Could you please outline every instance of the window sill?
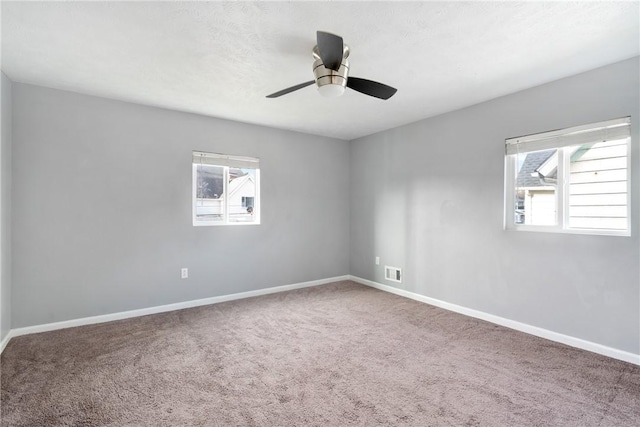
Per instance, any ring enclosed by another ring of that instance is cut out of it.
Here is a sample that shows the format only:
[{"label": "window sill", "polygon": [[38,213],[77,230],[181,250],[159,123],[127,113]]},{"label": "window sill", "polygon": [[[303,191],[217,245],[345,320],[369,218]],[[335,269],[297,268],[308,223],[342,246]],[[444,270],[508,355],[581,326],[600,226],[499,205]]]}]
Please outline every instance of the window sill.
[{"label": "window sill", "polygon": [[590,235],[621,237],[631,237],[631,233],[630,230],[603,230],[581,229],[564,229],[552,226],[515,226],[505,227],[505,231],[516,231],[535,232],[546,233],[567,234]]},{"label": "window sill", "polygon": [[193,222],[193,226],[196,227],[219,226],[243,226],[260,225],[260,221],[254,221],[252,222],[228,222],[230,223],[222,222]]}]

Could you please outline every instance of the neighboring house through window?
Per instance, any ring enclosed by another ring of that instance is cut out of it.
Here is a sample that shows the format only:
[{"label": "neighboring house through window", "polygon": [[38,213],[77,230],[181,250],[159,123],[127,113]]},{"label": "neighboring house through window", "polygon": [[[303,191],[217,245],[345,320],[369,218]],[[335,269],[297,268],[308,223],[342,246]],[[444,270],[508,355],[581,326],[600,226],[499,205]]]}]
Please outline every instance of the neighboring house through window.
[{"label": "neighboring house through window", "polygon": [[260,224],[259,196],[259,160],[255,158],[200,152],[194,151],[192,156],[193,170],[193,226],[206,225]]},{"label": "neighboring house through window", "polygon": [[509,139],[506,143],[505,223],[507,228],[541,231],[569,232],[591,234],[630,235],[629,219],[630,197],[630,119],[628,117],[578,127]]}]

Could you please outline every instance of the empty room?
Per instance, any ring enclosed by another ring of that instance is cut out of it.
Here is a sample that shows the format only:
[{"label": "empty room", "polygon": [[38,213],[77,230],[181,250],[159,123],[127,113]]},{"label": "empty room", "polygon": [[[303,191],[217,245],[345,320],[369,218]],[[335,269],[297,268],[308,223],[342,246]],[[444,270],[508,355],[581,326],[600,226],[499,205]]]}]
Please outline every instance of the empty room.
[{"label": "empty room", "polygon": [[309,2],[1,1],[0,298],[0,426],[640,426],[640,1],[582,2]]}]

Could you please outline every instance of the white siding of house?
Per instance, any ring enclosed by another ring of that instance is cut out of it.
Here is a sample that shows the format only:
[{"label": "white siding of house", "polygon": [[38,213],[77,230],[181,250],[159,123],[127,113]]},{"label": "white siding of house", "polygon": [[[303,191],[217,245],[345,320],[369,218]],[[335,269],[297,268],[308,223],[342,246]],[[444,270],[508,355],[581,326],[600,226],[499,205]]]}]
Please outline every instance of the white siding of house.
[{"label": "white siding of house", "polygon": [[247,214],[247,208],[242,206],[242,197],[256,197],[256,187],[253,178],[247,175],[247,176],[236,179],[242,179],[240,186],[236,188],[232,188],[229,201],[229,210],[231,215],[236,214]]},{"label": "white siding of house", "polygon": [[538,187],[538,188],[527,189],[525,193],[525,224],[534,225],[556,225],[556,197],[554,189],[547,189]]},{"label": "white siding of house", "polygon": [[256,185],[253,177],[246,175],[233,181],[237,181],[237,186],[233,186],[234,182],[230,183],[229,216],[229,222],[254,222],[256,217],[247,211],[247,207],[242,205],[242,197],[256,197]]},{"label": "white siding of house", "polygon": [[569,204],[569,227],[590,229],[599,228],[623,230],[628,228],[628,200],[627,139],[595,144],[591,147],[582,148],[573,155],[570,164]]}]

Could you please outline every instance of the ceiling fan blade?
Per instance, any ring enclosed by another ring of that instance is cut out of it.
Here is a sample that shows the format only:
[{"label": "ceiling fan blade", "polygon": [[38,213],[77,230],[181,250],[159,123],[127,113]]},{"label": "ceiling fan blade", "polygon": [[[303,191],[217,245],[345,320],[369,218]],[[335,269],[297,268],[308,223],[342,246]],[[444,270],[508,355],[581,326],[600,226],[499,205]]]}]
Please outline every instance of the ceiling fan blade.
[{"label": "ceiling fan blade", "polygon": [[388,99],[396,93],[397,89],[384,84],[369,80],[355,77],[348,77],[347,82],[347,87],[364,94],[384,100]]},{"label": "ceiling fan blade", "polygon": [[342,63],[344,46],[342,37],[329,33],[321,31],[317,31],[317,43],[319,55],[325,67],[325,68],[338,71]]},{"label": "ceiling fan blade", "polygon": [[311,81],[306,82],[287,88],[282,90],[266,96],[266,98],[276,98],[281,96],[295,91],[313,84],[315,83],[315,79]]}]

